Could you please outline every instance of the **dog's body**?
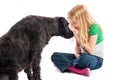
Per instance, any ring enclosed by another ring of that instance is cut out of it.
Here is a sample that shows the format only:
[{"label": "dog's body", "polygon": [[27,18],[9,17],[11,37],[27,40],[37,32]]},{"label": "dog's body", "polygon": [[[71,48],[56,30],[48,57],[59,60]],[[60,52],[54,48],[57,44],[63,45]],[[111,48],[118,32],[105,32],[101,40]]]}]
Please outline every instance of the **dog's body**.
[{"label": "dog's body", "polygon": [[[7,33],[0,38],[0,74],[7,75],[8,75],[9,79],[7,80],[18,80],[17,73],[23,70],[27,73],[28,77],[29,80],[41,80],[40,77],[40,66],[39,68],[41,58],[41,54],[42,50],[47,43],[48,45],[48,42],[52,36],[61,36],[66,38],[70,38],[74,35],[73,34],[69,29],[68,26],[68,22],[62,17],[57,17],[53,18],[40,16],[33,16],[31,15],[24,18],[14,25],[13,26]],[[1,78],[0,80],[2,80]]]}]

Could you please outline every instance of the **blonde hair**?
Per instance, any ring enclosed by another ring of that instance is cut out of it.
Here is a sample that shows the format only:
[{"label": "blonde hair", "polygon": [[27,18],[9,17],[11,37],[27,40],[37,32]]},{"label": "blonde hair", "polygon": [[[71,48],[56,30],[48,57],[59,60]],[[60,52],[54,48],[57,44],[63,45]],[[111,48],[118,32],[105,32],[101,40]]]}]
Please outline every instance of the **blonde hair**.
[{"label": "blonde hair", "polygon": [[81,42],[83,44],[87,42],[88,42],[89,38],[89,34],[88,34],[90,26],[95,23],[96,23],[89,13],[87,9],[84,5],[77,5],[71,9],[68,13],[68,18],[71,19],[74,17],[74,19],[75,17],[78,22],[78,27],[79,25],[78,29],[78,33],[77,37]]}]

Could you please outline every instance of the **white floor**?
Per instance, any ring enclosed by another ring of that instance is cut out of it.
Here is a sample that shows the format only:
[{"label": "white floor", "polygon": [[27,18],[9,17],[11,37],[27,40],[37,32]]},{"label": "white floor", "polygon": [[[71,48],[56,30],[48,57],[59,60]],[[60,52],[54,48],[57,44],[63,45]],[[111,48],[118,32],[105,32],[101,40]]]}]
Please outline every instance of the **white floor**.
[{"label": "white floor", "polygon": [[[57,16],[62,16],[66,17],[67,13],[73,6],[81,3],[85,4],[88,8],[90,12],[98,23],[100,23],[101,27],[103,28],[104,34],[104,51],[105,53],[104,58],[104,62],[103,67],[97,70],[91,71],[90,77],[87,77],[72,73],[61,73],[52,63],[50,58],[53,52],[57,51],[64,52],[70,52],[70,53],[74,51],[74,42],[72,42],[72,40],[59,37],[54,37],[50,40],[48,45],[44,48],[42,53],[41,68],[41,74],[42,80],[87,80],[120,80],[120,77],[118,72],[120,71],[120,62],[119,64],[120,58],[119,59],[120,53],[120,48],[119,50],[120,41],[120,36],[119,38],[120,30],[119,31],[120,24],[120,20],[119,0],[74,0],[29,0],[2,0],[4,1],[0,1],[0,36],[1,36],[7,32],[10,28],[13,25],[22,18],[26,16],[27,15],[31,14],[43,16],[48,16],[52,17]],[[19,73],[19,80],[28,80],[26,75],[23,71]]]}]

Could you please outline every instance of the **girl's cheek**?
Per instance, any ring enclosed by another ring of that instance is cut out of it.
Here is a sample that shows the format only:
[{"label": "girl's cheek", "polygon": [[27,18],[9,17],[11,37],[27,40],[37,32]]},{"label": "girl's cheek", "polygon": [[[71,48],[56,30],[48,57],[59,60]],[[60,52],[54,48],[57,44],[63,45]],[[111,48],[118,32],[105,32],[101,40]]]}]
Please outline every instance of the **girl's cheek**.
[{"label": "girl's cheek", "polygon": [[72,26],[70,24],[68,25],[70,30],[73,31]]}]

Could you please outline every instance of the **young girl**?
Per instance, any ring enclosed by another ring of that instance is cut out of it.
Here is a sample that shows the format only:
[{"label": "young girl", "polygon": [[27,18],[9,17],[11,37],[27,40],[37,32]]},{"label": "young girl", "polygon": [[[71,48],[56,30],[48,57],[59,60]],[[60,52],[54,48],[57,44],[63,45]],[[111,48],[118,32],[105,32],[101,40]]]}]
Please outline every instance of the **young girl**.
[{"label": "young girl", "polygon": [[61,71],[61,72],[65,72],[68,71],[83,75],[89,76],[90,69],[91,70],[97,69],[101,67],[103,62],[103,35],[101,27],[95,22],[89,13],[87,9],[84,5],[78,5],[74,7],[68,12],[68,16],[67,16],[70,28],[73,31],[76,42],[75,50],[75,54],[67,53],[55,52],[51,57],[51,58],[53,62]]}]

